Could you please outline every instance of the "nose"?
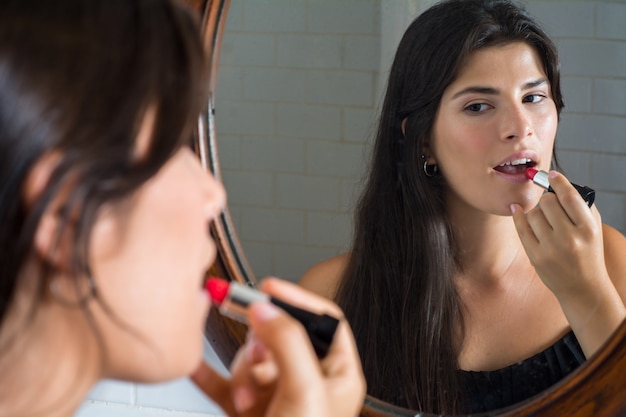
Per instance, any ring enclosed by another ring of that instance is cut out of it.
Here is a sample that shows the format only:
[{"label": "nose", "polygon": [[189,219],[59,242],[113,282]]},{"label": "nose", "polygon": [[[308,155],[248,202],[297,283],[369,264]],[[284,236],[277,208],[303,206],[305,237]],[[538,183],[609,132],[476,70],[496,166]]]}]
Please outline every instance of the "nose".
[{"label": "nose", "polygon": [[502,122],[502,132],[501,137],[503,141],[520,140],[533,135],[533,129],[530,117],[523,105],[523,103],[516,105],[512,105],[508,111],[504,112]]},{"label": "nose", "polygon": [[212,173],[206,171],[203,167],[198,157],[188,148],[182,148],[188,158],[192,170],[192,174],[198,181],[199,190],[202,194],[202,198],[204,203],[203,210],[206,216],[207,220],[211,221],[217,218],[226,206],[226,192],[222,184],[214,177]]}]

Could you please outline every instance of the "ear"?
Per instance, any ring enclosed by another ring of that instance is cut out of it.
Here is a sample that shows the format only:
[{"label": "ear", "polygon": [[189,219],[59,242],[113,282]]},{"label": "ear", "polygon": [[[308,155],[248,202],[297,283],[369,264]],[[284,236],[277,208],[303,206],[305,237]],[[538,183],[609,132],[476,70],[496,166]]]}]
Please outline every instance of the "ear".
[{"label": "ear", "polygon": [[[68,265],[69,257],[69,234],[67,229],[63,236],[59,236],[62,220],[58,214],[58,210],[67,194],[64,186],[64,190],[54,197],[47,206],[36,228],[33,242],[34,250],[39,257],[57,268],[65,269]],[[42,156],[34,165],[27,177],[22,192],[26,208],[29,211],[43,192],[54,169],[57,165],[62,155],[58,152],[51,152]]]},{"label": "ear", "polygon": [[61,157],[61,153],[54,151],[45,154],[38,159],[29,173],[26,178],[22,192],[26,207],[29,210],[40,196],[48,182],[51,175],[54,169],[57,165]]},{"label": "ear", "polygon": [[429,138],[424,138],[423,142],[421,146],[421,155],[425,156],[426,160],[426,162],[430,165],[437,164],[432,147],[431,147]]}]

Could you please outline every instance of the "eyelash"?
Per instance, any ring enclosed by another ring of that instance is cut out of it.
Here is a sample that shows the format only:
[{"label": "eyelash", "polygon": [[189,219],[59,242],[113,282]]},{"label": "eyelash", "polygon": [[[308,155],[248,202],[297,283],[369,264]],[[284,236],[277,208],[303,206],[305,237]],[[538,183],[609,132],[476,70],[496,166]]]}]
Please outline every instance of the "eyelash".
[{"label": "eyelash", "polygon": [[[522,103],[529,103],[534,104],[542,102],[547,96],[543,94],[529,94],[523,98]],[[488,106],[490,109],[494,107],[486,103],[472,103],[464,108],[465,111],[472,113],[481,113],[487,109],[481,110],[476,109],[472,110],[477,106]],[[533,101],[526,100],[530,97],[531,98],[538,98],[537,100]]]},{"label": "eyelash", "polygon": [[524,97],[524,99],[527,99],[529,97],[537,97],[540,99],[537,101],[531,101],[531,103],[537,103],[541,101],[543,101],[543,99],[547,98],[547,96],[543,94],[531,94],[529,95]]}]

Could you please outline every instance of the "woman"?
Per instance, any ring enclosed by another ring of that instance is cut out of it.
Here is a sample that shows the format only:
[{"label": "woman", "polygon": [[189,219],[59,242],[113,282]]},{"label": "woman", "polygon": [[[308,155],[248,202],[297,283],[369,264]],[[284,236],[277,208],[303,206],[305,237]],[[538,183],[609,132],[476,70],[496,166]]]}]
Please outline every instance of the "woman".
[{"label": "woman", "polygon": [[589,208],[561,173],[550,172],[550,182],[556,193],[545,193],[525,177],[526,168],[546,170],[556,166],[554,147],[558,118],[563,106],[559,80],[559,64],[554,44],[520,4],[502,0],[453,0],[434,5],[411,24],[399,45],[391,71],[381,115],[368,179],[357,209],[354,240],[350,252],[316,265],[304,275],[300,284],[339,302],[354,330],[370,393],[387,401],[429,412],[450,414],[494,410],[530,397],[566,376],[602,345],[625,317],[626,280],[625,239],[619,232],[602,223],[596,206]]},{"label": "woman", "polygon": [[[341,323],[329,355],[319,363],[303,330],[295,321],[268,304],[257,303],[249,310],[253,335],[233,366],[231,379],[223,379],[202,363],[202,330],[210,304],[201,282],[215,258],[215,245],[209,235],[209,224],[225,206],[225,194],[221,185],[204,172],[186,143],[206,98],[206,63],[197,23],[189,10],[171,0],[11,0],[0,3],[0,283],[0,416],[72,416],[94,384],[104,377],[137,382],[158,382],[194,373],[194,380],[230,415],[312,416],[357,414],[364,392],[360,366],[348,325]],[[314,310],[342,314],[336,306],[286,283],[271,280],[264,284],[265,291]]]}]

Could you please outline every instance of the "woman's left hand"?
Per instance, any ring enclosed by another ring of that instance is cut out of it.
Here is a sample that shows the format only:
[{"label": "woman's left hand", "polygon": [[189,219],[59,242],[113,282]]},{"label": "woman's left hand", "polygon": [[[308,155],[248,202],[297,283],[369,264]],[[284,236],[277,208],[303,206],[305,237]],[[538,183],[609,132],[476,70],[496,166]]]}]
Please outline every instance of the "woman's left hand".
[{"label": "woman's left hand", "polygon": [[588,207],[577,191],[562,174],[552,170],[549,174],[549,180],[554,193],[546,193],[542,196],[538,206],[532,209],[525,215],[519,205],[513,204],[511,208],[515,225],[526,253],[540,278],[558,299],[567,318],[587,355],[594,352],[622,321],[626,313],[623,303],[609,276],[605,262],[601,216],[595,206]]}]

